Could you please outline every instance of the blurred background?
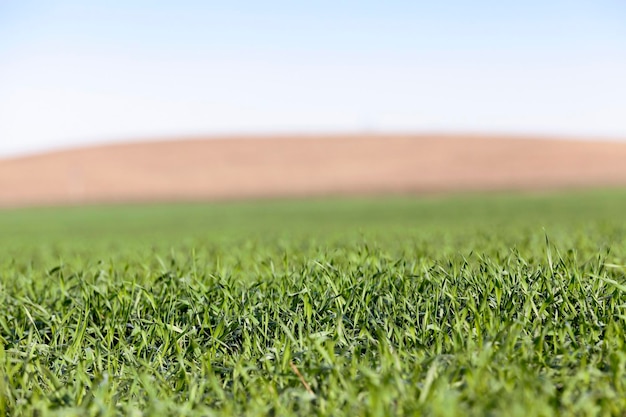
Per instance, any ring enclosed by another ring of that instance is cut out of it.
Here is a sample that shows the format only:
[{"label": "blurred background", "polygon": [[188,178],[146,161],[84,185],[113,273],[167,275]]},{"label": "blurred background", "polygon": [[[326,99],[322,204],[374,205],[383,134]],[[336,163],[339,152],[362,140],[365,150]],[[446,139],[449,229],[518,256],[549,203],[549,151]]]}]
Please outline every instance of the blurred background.
[{"label": "blurred background", "polygon": [[572,0],[509,2],[484,1],[319,1],[311,3],[280,1],[149,1],[21,1],[0,1],[0,159],[0,204],[16,204],[151,199],[193,199],[329,193],[548,187],[626,184],[625,151],[626,123],[626,3],[619,0],[578,1]]}]

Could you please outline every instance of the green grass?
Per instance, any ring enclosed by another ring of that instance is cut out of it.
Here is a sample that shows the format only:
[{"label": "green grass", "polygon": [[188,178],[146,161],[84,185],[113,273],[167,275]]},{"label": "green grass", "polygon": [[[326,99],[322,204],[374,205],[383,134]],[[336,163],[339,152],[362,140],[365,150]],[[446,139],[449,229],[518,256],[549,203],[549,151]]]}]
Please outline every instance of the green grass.
[{"label": "green grass", "polygon": [[330,416],[429,415],[445,416],[620,415],[626,414],[626,218],[626,191],[602,191],[559,195],[498,195],[372,200],[332,200],[33,209],[0,211],[0,415],[75,416],[141,415],[232,416],[326,415]]}]

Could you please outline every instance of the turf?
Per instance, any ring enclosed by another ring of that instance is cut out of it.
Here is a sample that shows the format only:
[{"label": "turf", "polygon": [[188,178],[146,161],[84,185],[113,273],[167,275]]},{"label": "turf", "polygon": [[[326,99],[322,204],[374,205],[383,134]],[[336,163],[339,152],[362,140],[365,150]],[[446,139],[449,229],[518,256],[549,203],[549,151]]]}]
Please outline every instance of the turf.
[{"label": "turf", "polygon": [[616,190],[555,195],[498,195],[360,200],[327,200],[0,210],[0,415],[77,416],[139,415],[234,416],[326,415],[330,416],[433,415],[442,416],[625,415],[626,399],[626,192]]}]

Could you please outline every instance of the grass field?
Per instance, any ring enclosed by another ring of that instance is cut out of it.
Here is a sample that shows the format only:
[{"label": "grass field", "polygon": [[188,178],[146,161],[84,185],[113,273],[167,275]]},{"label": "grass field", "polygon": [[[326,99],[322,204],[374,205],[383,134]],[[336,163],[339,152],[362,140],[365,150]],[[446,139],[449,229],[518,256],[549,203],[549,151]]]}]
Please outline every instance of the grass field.
[{"label": "grass field", "polygon": [[429,415],[453,416],[626,415],[626,214],[626,191],[598,191],[557,195],[498,195],[360,200],[330,200],[4,210],[0,212],[0,415],[106,416],[111,415],[259,416],[322,415],[334,416]]}]

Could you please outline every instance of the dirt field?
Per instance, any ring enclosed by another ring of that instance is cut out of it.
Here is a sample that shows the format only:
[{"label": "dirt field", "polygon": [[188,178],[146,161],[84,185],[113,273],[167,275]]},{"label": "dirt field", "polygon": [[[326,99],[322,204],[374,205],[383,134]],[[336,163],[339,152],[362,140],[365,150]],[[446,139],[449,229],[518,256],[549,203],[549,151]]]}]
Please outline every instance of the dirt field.
[{"label": "dirt field", "polygon": [[467,136],[373,136],[360,136],[196,139],[192,140],[127,144],[76,149],[26,157],[0,160],[0,205],[13,206],[132,201],[199,200],[345,194],[413,193],[508,189],[551,189],[600,186],[626,186],[626,143]]}]

